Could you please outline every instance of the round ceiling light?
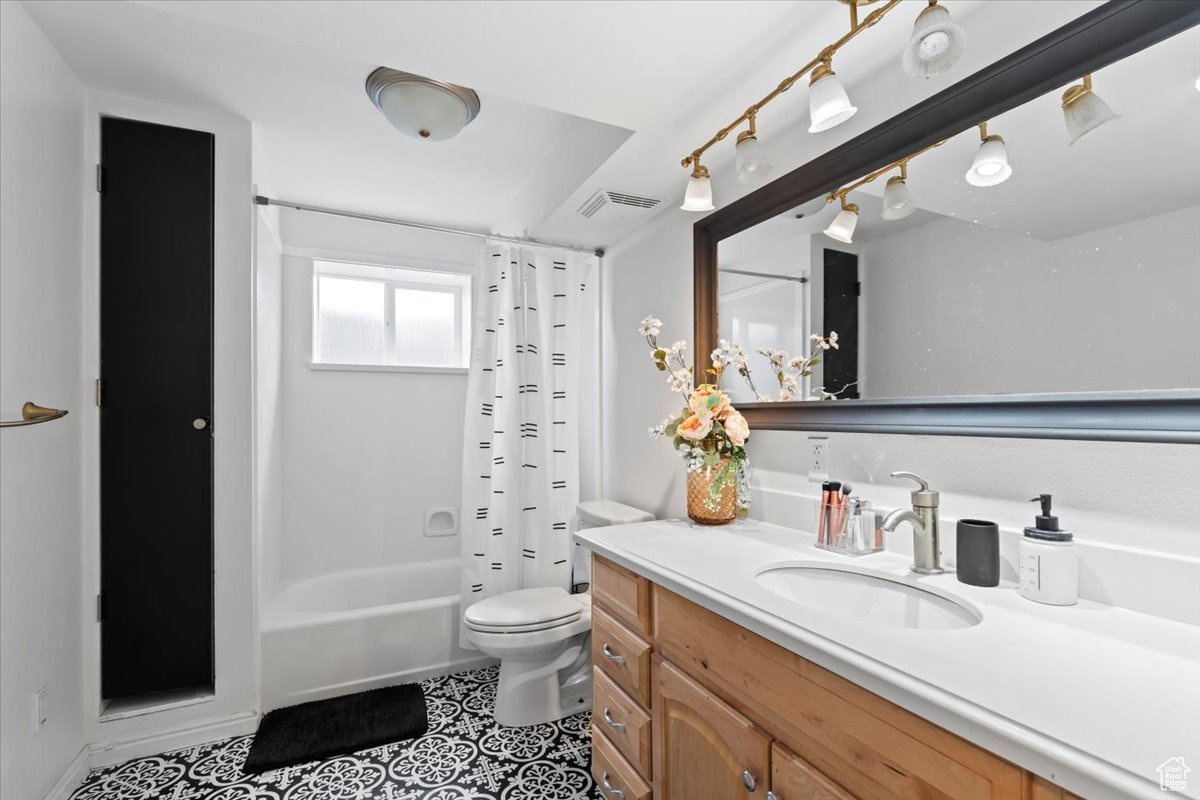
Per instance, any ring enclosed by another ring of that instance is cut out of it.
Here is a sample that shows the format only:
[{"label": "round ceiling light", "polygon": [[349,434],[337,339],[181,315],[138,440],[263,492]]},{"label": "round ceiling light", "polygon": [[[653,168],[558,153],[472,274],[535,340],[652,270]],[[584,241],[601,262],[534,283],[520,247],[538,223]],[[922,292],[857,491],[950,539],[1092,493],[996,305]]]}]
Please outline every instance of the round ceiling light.
[{"label": "round ceiling light", "polygon": [[366,81],[366,91],[374,104],[397,130],[409,136],[434,141],[446,140],[456,135],[478,115],[481,106],[477,92],[467,88],[384,67],[372,71]]}]

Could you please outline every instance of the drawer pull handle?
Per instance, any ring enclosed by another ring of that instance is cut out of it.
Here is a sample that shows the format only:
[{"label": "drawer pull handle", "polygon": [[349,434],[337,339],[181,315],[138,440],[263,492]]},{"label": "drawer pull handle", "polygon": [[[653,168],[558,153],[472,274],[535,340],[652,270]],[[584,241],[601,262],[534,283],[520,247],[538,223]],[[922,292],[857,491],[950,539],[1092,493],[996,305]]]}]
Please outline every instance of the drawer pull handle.
[{"label": "drawer pull handle", "polygon": [[768,791],[766,796],[766,800],[781,800],[781,798],[772,791]]},{"label": "drawer pull handle", "polygon": [[624,794],[622,790],[617,789],[610,783],[607,771],[602,771],[602,785],[606,792],[610,796],[615,800],[623,800]]},{"label": "drawer pull handle", "polygon": [[756,780],[754,775],[749,771],[747,770],[742,773],[742,782],[747,791],[752,792],[756,790]]},{"label": "drawer pull handle", "polygon": [[624,731],[626,727],[625,724],[615,721],[611,716],[609,708],[605,707],[603,711],[603,718],[606,724],[617,731]]},{"label": "drawer pull handle", "polygon": [[603,655],[611,661],[617,664],[625,664],[625,657],[614,653],[606,642],[603,647]]}]

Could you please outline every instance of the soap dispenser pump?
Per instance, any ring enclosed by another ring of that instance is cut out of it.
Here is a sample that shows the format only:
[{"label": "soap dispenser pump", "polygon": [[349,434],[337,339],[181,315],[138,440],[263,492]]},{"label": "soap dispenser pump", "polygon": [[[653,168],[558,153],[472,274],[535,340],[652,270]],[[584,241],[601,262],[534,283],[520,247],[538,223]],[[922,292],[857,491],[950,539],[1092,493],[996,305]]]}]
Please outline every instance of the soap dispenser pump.
[{"label": "soap dispenser pump", "polygon": [[1041,513],[1035,517],[1035,526],[1024,528],[1024,535],[1019,546],[1019,591],[1021,595],[1036,602],[1054,605],[1074,605],[1078,598],[1078,557],[1071,531],[1061,530],[1058,517],[1052,514],[1052,495],[1041,494],[1031,500],[1041,504]]}]

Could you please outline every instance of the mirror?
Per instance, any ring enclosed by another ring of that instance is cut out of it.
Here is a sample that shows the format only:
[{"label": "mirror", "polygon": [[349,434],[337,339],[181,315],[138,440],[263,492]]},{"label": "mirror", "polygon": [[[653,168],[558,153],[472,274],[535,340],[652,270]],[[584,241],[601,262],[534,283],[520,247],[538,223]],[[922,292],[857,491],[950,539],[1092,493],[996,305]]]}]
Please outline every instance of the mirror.
[{"label": "mirror", "polygon": [[[801,197],[785,211],[718,241],[716,293],[719,337],[741,343],[748,355],[756,392],[734,375],[724,381],[734,400],[880,399],[1183,389],[1200,389],[1200,28],[1194,27],[1092,72],[1090,90],[1064,111],[1063,94],[1076,80],[992,117],[985,128],[957,129],[940,143],[904,153],[904,181],[900,165],[838,183],[858,215],[840,214],[842,196]],[[825,350],[810,337],[837,334],[836,347]],[[806,376],[799,355],[819,359]],[[973,184],[965,177],[975,161],[979,168]],[[853,221],[852,235],[838,230]]]}]

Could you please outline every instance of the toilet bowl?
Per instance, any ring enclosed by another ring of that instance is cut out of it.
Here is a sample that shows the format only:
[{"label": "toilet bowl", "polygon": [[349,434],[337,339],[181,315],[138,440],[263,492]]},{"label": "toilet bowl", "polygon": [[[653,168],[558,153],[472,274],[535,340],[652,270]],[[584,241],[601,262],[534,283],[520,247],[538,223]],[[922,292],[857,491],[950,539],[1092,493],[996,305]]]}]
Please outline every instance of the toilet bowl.
[{"label": "toilet bowl", "polygon": [[561,588],[540,588],[508,592],[488,598],[469,607],[463,616],[468,639],[482,652],[501,661],[494,716],[499,725],[526,726],[555,720],[591,708],[590,654],[591,599],[589,594],[571,595]]},{"label": "toilet bowl", "polygon": [[[494,716],[499,725],[524,726],[545,723],[591,709],[592,681],[590,650],[591,594],[585,593],[570,594],[561,587],[521,589],[494,595],[469,606],[462,616],[467,640],[482,652],[501,661]],[[612,501],[587,501],[576,507],[579,529],[653,520],[653,515]],[[584,548],[575,546],[571,584],[578,589],[590,588],[590,554]]]}]

